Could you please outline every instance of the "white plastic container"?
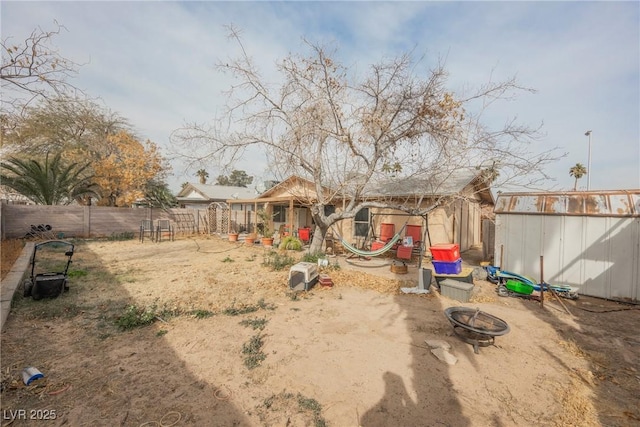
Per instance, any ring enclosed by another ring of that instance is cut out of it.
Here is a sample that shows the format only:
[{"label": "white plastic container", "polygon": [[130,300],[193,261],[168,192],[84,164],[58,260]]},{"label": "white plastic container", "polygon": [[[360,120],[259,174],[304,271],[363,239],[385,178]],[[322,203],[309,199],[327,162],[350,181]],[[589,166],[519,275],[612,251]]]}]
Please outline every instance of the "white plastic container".
[{"label": "white plastic container", "polygon": [[22,372],[22,376],[24,384],[28,386],[29,385],[35,380],[41,378],[45,377],[44,376],[37,368],[33,367],[25,367]]},{"label": "white plastic container", "polygon": [[318,267],[316,264],[307,262],[299,262],[291,267],[289,273],[289,285],[290,289],[308,291],[318,280]]}]

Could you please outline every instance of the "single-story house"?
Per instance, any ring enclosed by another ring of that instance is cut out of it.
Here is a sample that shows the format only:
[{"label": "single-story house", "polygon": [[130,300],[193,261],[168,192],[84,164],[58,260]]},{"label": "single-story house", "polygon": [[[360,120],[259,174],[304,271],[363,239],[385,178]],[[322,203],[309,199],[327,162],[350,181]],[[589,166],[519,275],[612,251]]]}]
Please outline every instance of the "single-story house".
[{"label": "single-story house", "polygon": [[[365,194],[367,201],[390,200],[397,204],[425,207],[433,205],[435,200],[441,200],[440,204],[426,216],[411,216],[397,209],[366,208],[357,213],[354,218],[340,221],[334,225],[333,230],[348,242],[361,246],[366,242],[380,237],[391,229],[395,232],[399,231],[405,224],[420,228],[426,247],[438,243],[458,243],[462,251],[481,243],[481,225],[483,213],[492,209],[494,202],[492,193],[482,181],[482,174],[477,170],[460,170],[453,173],[436,188],[431,188],[424,182],[408,179],[390,180],[384,183],[369,186]],[[229,228],[242,228],[251,230],[257,223],[255,211],[265,207],[273,219],[273,230],[285,229],[295,234],[299,229],[313,227],[313,220],[308,207],[318,198],[314,183],[302,177],[292,176],[258,196],[245,199],[238,198],[226,200],[232,212],[245,212],[240,216],[232,217]],[[325,213],[329,214],[346,206],[348,200],[335,192],[334,204],[325,206]]]},{"label": "single-story house", "polygon": [[243,187],[215,185],[196,183],[187,183],[176,196],[180,207],[184,208],[203,209],[208,207],[211,203],[215,202],[226,203],[227,200],[252,198],[256,196],[255,190]]}]

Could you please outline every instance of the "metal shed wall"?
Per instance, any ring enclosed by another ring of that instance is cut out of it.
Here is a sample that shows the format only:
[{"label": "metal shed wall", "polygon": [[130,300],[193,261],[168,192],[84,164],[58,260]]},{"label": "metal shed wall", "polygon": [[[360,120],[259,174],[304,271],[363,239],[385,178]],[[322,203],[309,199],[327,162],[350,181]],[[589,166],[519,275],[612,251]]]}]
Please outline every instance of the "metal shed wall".
[{"label": "metal shed wall", "polygon": [[[533,209],[523,200],[508,202],[514,209],[500,209],[508,203],[498,201],[496,211],[496,236],[495,259],[498,265],[502,253],[502,269],[529,276],[535,280],[540,280],[540,255],[544,261],[544,278],[547,283],[565,284],[579,288],[580,294],[604,298],[640,302],[640,213],[637,206],[638,192],[628,197],[632,202],[629,210],[623,215],[616,215],[616,209],[589,215],[572,212],[556,213],[547,208]],[[611,200],[620,200],[617,192]],[[615,207],[615,201],[609,205]]]}]

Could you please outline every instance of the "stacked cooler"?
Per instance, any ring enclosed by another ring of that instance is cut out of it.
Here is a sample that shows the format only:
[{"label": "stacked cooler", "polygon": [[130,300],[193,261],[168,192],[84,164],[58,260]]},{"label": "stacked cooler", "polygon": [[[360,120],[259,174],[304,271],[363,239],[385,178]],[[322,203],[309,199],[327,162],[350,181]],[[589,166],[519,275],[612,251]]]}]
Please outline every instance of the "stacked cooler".
[{"label": "stacked cooler", "polygon": [[460,254],[459,245],[454,243],[455,244],[437,244],[430,247],[430,251],[432,255],[432,262],[436,274],[460,274],[462,270],[462,261]]}]

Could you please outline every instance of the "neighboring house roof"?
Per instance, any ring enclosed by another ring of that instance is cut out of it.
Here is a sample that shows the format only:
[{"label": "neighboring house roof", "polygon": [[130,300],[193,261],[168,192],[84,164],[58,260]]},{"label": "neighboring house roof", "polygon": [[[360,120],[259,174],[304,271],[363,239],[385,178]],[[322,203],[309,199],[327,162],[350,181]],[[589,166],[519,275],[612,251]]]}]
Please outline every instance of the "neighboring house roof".
[{"label": "neighboring house roof", "polygon": [[178,194],[176,197],[179,202],[200,202],[225,201],[229,199],[245,199],[257,196],[255,190],[243,187],[202,184],[198,183],[188,183]]}]

